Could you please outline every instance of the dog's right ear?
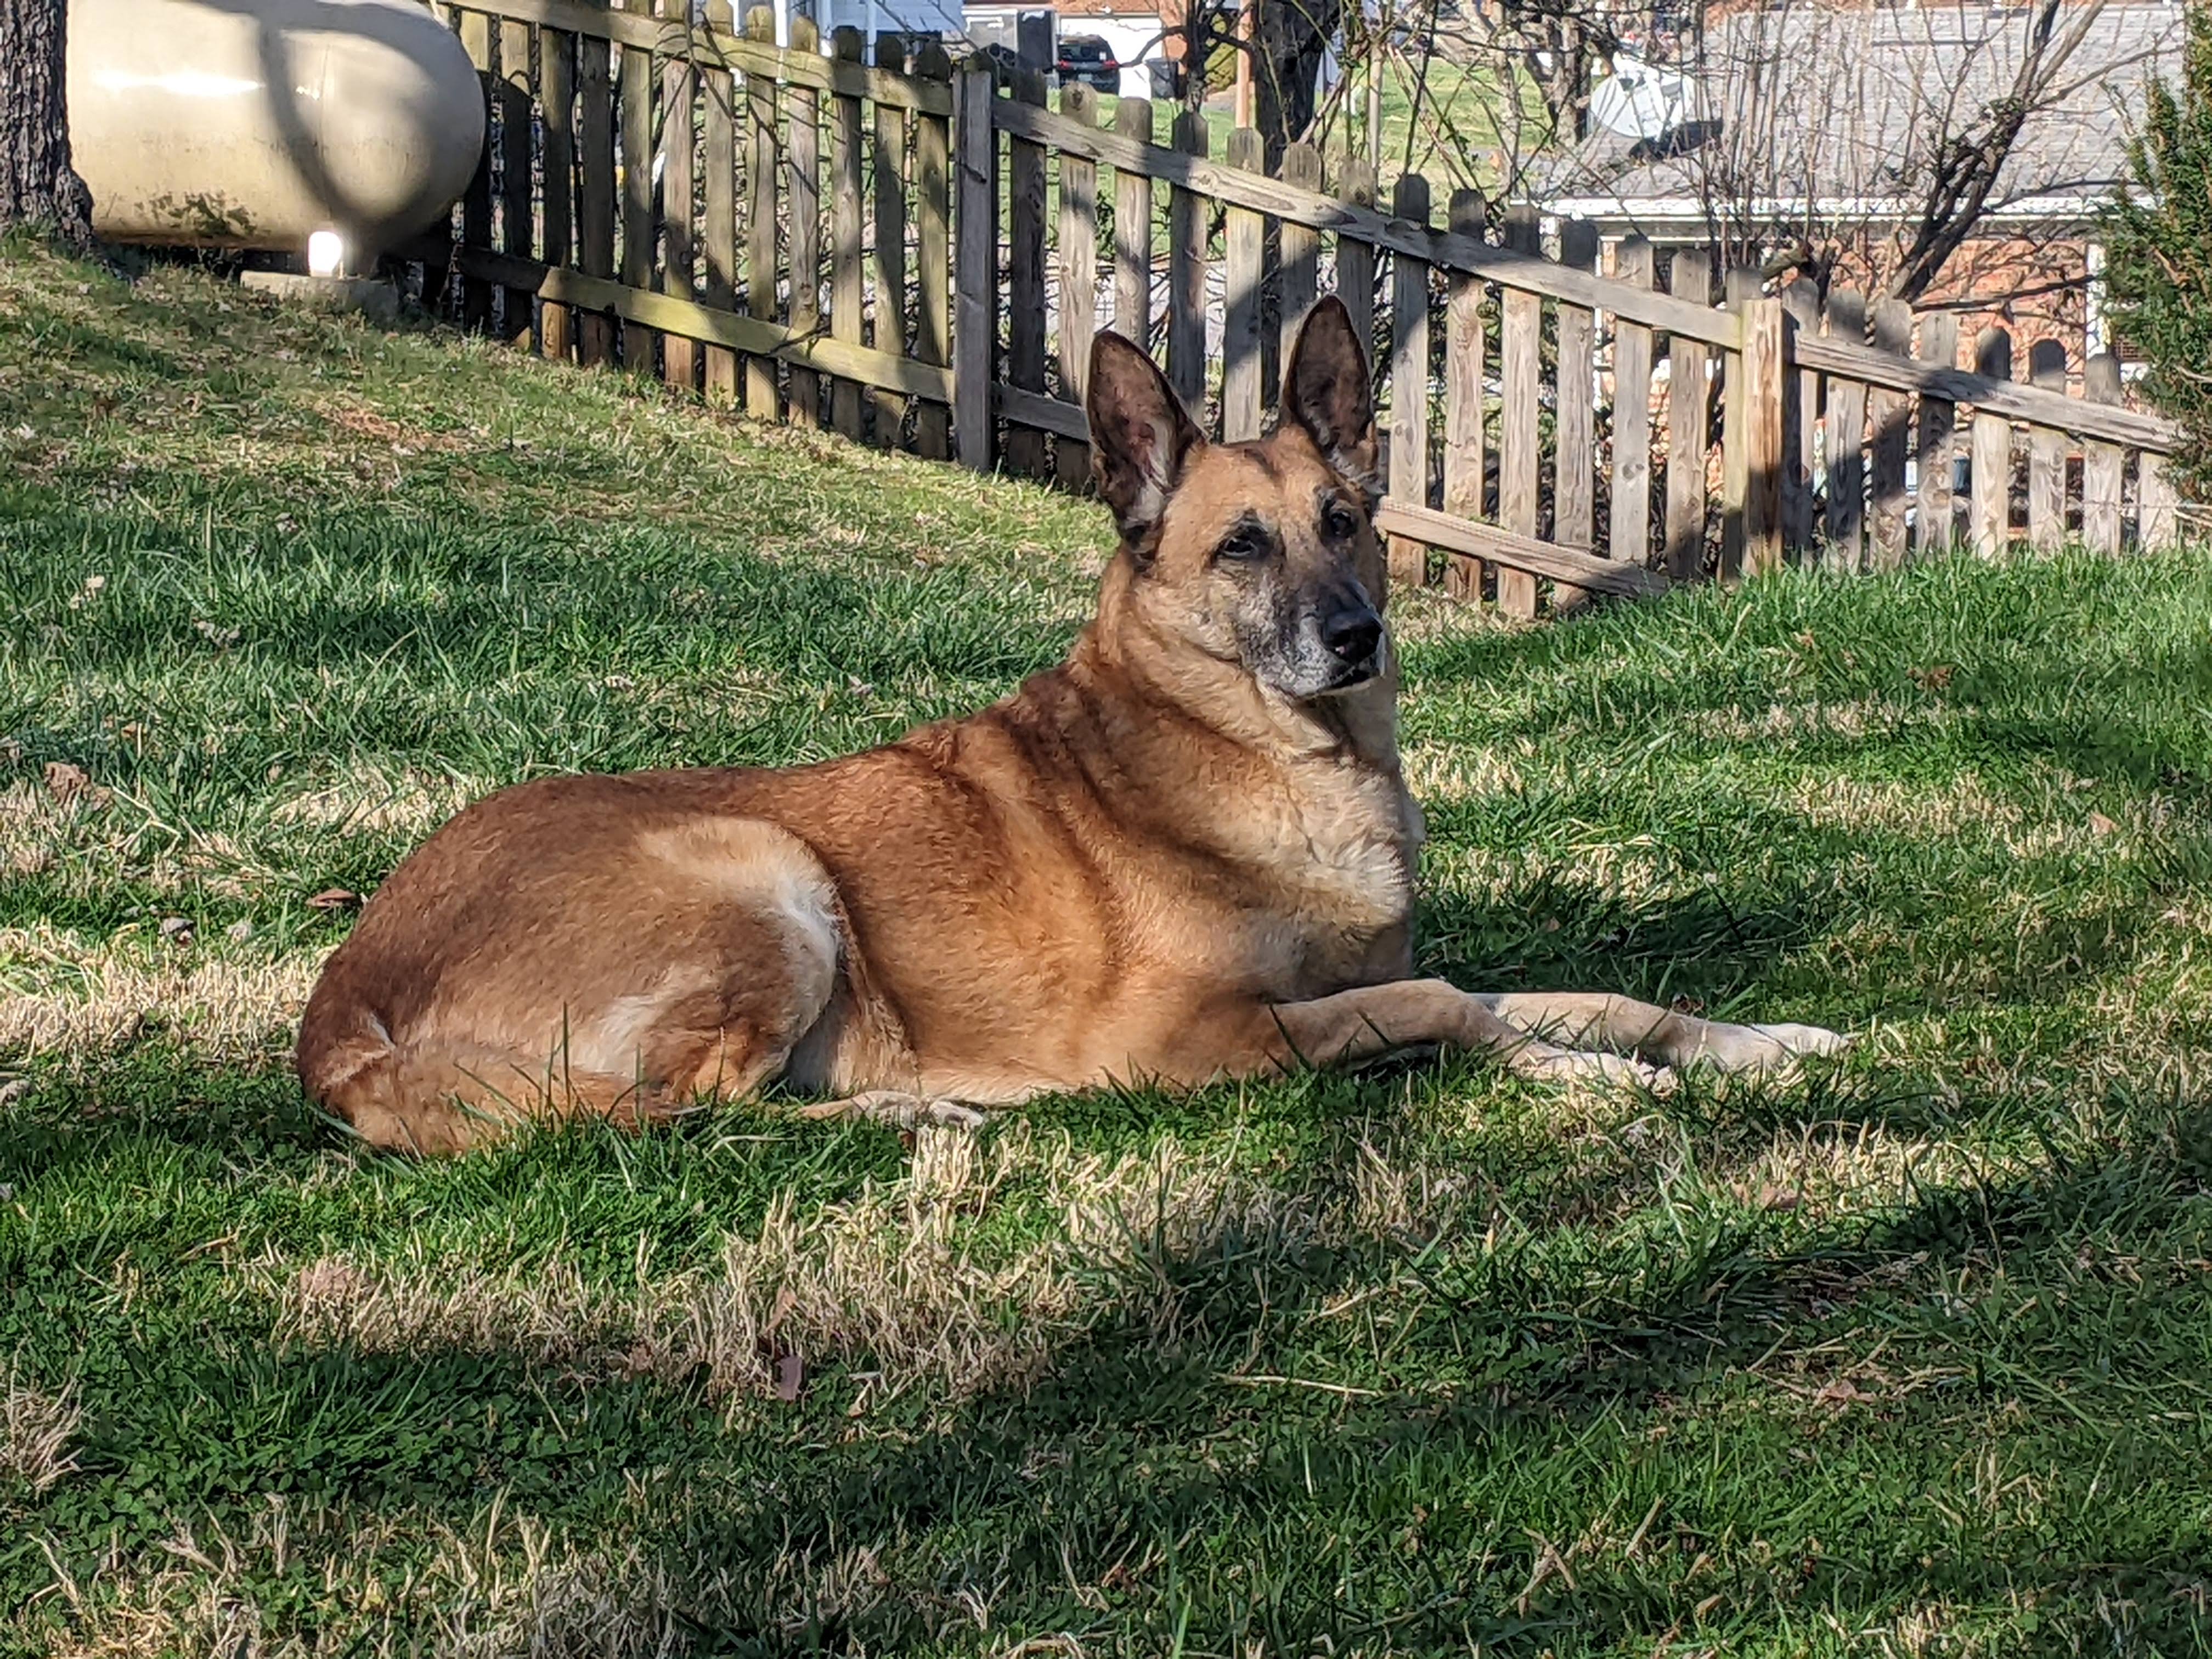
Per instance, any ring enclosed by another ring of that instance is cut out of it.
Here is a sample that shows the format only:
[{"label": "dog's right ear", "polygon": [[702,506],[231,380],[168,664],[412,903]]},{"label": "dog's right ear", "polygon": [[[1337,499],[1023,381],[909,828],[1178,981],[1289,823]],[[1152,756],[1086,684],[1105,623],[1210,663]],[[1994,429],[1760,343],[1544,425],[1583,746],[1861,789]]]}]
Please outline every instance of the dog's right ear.
[{"label": "dog's right ear", "polygon": [[1110,331],[1097,335],[1091,351],[1085,410],[1091,436],[1093,474],[1101,496],[1114,514],[1124,541],[1139,548],[1157,523],[1193,449],[1205,441],[1152,358],[1127,339]]}]

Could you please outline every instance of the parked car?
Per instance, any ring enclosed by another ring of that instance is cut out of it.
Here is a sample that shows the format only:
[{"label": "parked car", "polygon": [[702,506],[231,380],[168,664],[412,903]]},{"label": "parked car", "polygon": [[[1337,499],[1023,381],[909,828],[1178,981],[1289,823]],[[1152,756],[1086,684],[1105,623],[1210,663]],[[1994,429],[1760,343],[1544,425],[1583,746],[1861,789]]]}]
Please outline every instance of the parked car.
[{"label": "parked car", "polygon": [[1073,82],[1084,83],[1103,94],[1118,94],[1121,68],[1108,41],[1100,37],[1086,35],[1063,36],[1060,42],[1056,68],[1062,85]]}]

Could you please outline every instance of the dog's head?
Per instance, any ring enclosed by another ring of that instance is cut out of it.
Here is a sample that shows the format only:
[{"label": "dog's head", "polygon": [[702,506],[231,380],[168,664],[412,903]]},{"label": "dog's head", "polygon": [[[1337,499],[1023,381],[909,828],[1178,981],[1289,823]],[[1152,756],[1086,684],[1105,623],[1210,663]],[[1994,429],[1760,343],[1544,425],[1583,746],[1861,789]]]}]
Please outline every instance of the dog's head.
[{"label": "dog's head", "polygon": [[1133,574],[1130,599],[1152,625],[1218,660],[1237,662],[1263,685],[1292,700],[1310,700],[1367,683],[1384,670],[1388,652],[1379,606],[1384,573],[1371,520],[1376,492],[1376,446],[1365,355],[1344,306],[1332,295],[1307,315],[1285,365],[1281,422],[1270,437],[1254,442],[1209,444],[1147,355],[1115,333],[1100,334],[1092,353],[1086,406],[1097,489],[1115,517]]}]

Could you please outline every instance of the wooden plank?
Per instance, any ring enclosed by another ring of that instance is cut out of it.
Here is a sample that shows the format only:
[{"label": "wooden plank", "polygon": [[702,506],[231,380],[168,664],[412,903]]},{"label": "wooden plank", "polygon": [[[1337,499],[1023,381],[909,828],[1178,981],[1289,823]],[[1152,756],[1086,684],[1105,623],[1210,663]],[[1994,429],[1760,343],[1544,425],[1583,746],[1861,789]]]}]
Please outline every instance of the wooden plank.
[{"label": "wooden plank", "polygon": [[[746,173],[744,313],[765,321],[779,315],[778,175],[780,164],[779,88],[774,70],[750,65],[744,72]],[[776,363],[764,356],[744,364],[744,406],[753,418],[775,422],[781,414]],[[797,245],[800,236],[818,237],[818,202],[811,192],[802,200],[795,149],[790,210],[796,260],[804,251]],[[796,331],[803,315],[811,320],[818,307],[817,290],[795,266],[788,314]],[[767,6],[749,8],[744,20],[747,39],[757,44],[775,42],[775,13]],[[789,27],[793,57],[813,49],[816,38],[811,19],[793,18]],[[811,108],[803,112],[793,102],[793,117],[795,131],[802,122],[811,146],[815,128]],[[810,425],[812,405],[795,402],[793,416]],[[818,193],[817,171],[810,166],[807,178]]]},{"label": "wooden plank", "polygon": [[[879,350],[900,354],[907,350],[908,328],[906,253],[908,231],[908,112],[898,106],[879,101],[873,106],[874,149],[871,162],[872,285],[870,304],[872,325],[872,343]],[[878,447],[898,448],[905,423],[906,400],[878,387],[870,396],[872,433]],[[883,31],[874,40],[874,59],[877,69],[902,74],[906,65],[906,36],[896,31]]]},{"label": "wooden plank", "polygon": [[[1846,570],[1864,569],[1864,431],[1867,390],[1865,384],[1845,374],[1828,378],[1825,424],[1826,471],[1826,530],[1830,558]],[[1830,290],[1826,308],[1826,322],[1829,337],[1856,345],[1864,343],[1866,318],[1863,297],[1856,290],[1837,288]]]},{"label": "wooden plank", "polygon": [[[642,289],[653,286],[658,241],[658,226],[653,207],[653,54],[647,46],[623,46],[620,68],[618,115],[621,153],[621,280],[628,286]],[[657,368],[658,343],[654,331],[628,318],[621,326],[622,365],[626,374],[651,374]],[[629,0],[635,6],[645,0]]]},{"label": "wooden plank", "polygon": [[1782,485],[1784,470],[1784,403],[1787,376],[1786,319],[1780,299],[1759,297],[1747,301],[1742,363],[1747,474],[1745,507],[1744,573],[1747,577],[1770,574],[1783,568]]},{"label": "wooden plank", "polygon": [[[1059,185],[1056,270],[1059,297],[1057,346],[1060,365],[1060,395],[1079,409],[1087,391],[1087,374],[1095,329],[1097,296],[1097,167],[1090,160],[1063,154]],[[1091,459],[1088,445],[1064,436],[1054,446],[1055,473],[1062,488],[1079,494],[1089,483]],[[1089,86],[1073,81],[1060,88],[1060,110],[1071,119],[1095,125],[1097,95]]]},{"label": "wooden plank", "polygon": [[[1476,277],[1454,272],[1448,282],[1445,355],[1445,428],[1443,460],[1443,507],[1444,513],[1469,520],[1483,516],[1485,490],[1485,364],[1484,284]],[[1463,188],[1453,191],[1449,208],[1450,227],[1455,234],[1479,238],[1486,233],[1487,204],[1480,190]],[[1444,591],[1462,602],[1480,599],[1485,569],[1480,558],[1457,555],[1446,562]]]},{"label": "wooden plank", "polygon": [[[1409,254],[1394,255],[1392,274],[1392,351],[1389,395],[1389,496],[1403,505],[1428,506],[1429,436],[1429,266]],[[1394,536],[1387,543],[1388,573],[1393,586],[1419,586],[1426,582],[1426,546],[1419,540]],[[1431,205],[1429,184],[1423,175],[1407,172],[1395,182],[1393,202],[1395,217],[1419,225],[1428,222]]]},{"label": "wooden plank", "polygon": [[[1821,378],[1816,372],[1796,368],[1787,385],[1784,423],[1784,530],[1786,549],[1801,562],[1811,562],[1817,556],[1814,482],[1819,468]],[[1791,325],[1789,343],[1793,365],[1798,362],[1798,342],[1820,328],[1819,284],[1802,276],[1784,286],[1781,297]]]},{"label": "wooden plank", "polygon": [[[1016,137],[1007,146],[1006,331],[1007,343],[1005,379],[1019,388],[1041,393],[1047,390],[1047,309],[1046,262],[1047,153],[1042,143]],[[1045,433],[1008,422],[1006,438],[1006,467],[1014,476],[1041,480],[1049,476]],[[1012,97],[1024,103],[1042,104],[1047,92],[1042,75],[1024,69],[1012,74]]]},{"label": "wooden plank", "polygon": [[861,98],[951,117],[953,108],[950,89],[859,65],[803,55],[775,46],[773,29],[767,37],[731,35],[720,22],[701,28],[687,28],[680,19],[658,20],[643,12],[607,13],[588,0],[490,0],[485,9],[501,15],[666,54],[685,50],[711,58],[739,73],[763,73],[821,92],[840,91]]},{"label": "wooden plank", "polygon": [[[544,30],[539,34],[539,93],[543,107],[542,216],[539,229],[544,258],[549,264],[566,264],[574,255],[574,189],[576,162],[575,93],[575,40],[563,31]],[[568,362],[574,346],[572,314],[566,307],[541,305],[538,315],[538,343],[542,354],[551,361]]]},{"label": "wooden plank", "polygon": [[697,341],[722,345],[739,353],[804,365],[816,371],[895,389],[905,395],[950,403],[955,396],[952,371],[861,346],[853,346],[816,334],[801,334],[773,319],[760,319],[653,291],[493,252],[464,250],[459,261],[466,270],[492,282],[529,288],[543,300],[608,313],[661,332],[680,332]]},{"label": "wooden plank", "polygon": [[1484,245],[1437,228],[1401,225],[1373,210],[1371,191],[1363,201],[1343,185],[1352,169],[1345,164],[1335,195],[1316,194],[1282,180],[1247,174],[1178,152],[1149,146],[1120,131],[1085,133],[1048,112],[1002,103],[995,118],[1000,127],[1123,169],[1127,167],[1208,197],[1392,252],[1406,252],[1437,267],[1457,270],[1593,309],[1619,312],[1654,327],[1683,332],[1728,350],[1740,345],[1740,331],[1728,313],[1682,304],[1662,294],[1643,294],[1589,273],[1570,271],[1534,254]]},{"label": "wooden plank", "polygon": [[[2039,425],[2031,429],[2027,507],[2029,546],[2040,552],[2052,552],[2064,546],[2067,528],[2066,489],[2069,445],[2064,431]],[[2066,350],[2059,341],[2047,338],[2033,343],[2029,355],[2030,374],[2034,385],[2063,395],[2067,386]]]},{"label": "wooden plank", "polygon": [[[1610,513],[1607,553],[1612,558],[1643,566],[1649,560],[1651,514],[1650,436],[1650,394],[1654,341],[1651,329],[1629,319],[1615,318],[1612,428]],[[1650,288],[1655,279],[1655,257],[1650,243],[1638,235],[1622,240],[1614,252],[1614,279],[1634,287]]]},{"label": "wooden plank", "polygon": [[[1971,545],[1983,557],[1995,557],[2005,550],[2010,539],[2011,420],[2002,411],[1977,408],[1972,424],[1969,526]],[[1982,331],[1976,342],[1976,372],[1986,380],[2003,380],[2010,378],[2012,343],[2009,332],[1993,325]]]},{"label": "wooden plank", "polygon": [[1378,507],[1376,521],[1378,530],[1388,536],[1419,540],[1445,551],[1498,566],[1501,584],[1508,575],[1518,575],[1533,588],[1541,577],[1589,592],[1640,598],[1664,592],[1670,584],[1665,576],[1637,566],[1511,533],[1498,527],[1388,499]]},{"label": "wooden plank", "polygon": [[[734,81],[728,70],[709,64],[701,68],[702,144],[704,170],[702,217],[705,300],[708,305],[726,308],[734,306],[738,272],[736,206],[738,145]],[[716,405],[733,406],[739,393],[736,356],[720,346],[703,348],[702,380],[705,398]],[[708,0],[708,23],[727,27],[730,0]]]},{"label": "wooden plank", "polygon": [[[1747,500],[1750,485],[1753,412],[1745,398],[1748,382],[1741,349],[1725,356],[1723,371],[1722,540],[1717,576],[1732,580],[1744,573],[1747,540]],[[1729,309],[1741,319],[1762,292],[1761,273],[1755,268],[1738,266],[1728,270],[1723,287]]]},{"label": "wooden plank", "polygon": [[[1563,302],[1557,307],[1553,467],[1553,542],[1587,550],[1595,543],[1595,314],[1586,307]],[[1569,219],[1559,228],[1560,263],[1570,269],[1594,271],[1597,260],[1596,228],[1585,220]],[[1582,590],[1563,587],[1553,594],[1554,611],[1570,610],[1587,598]]]},{"label": "wooden plank", "polygon": [[[1499,520],[1506,532],[1528,540],[1535,538],[1539,520],[1541,295],[1533,290],[1508,286],[1504,289],[1501,311],[1501,405]],[[1538,581],[1524,567],[1509,567],[1499,571],[1497,584],[1498,604],[1507,614],[1524,619],[1536,616],[1539,599]],[[1504,232],[1510,246],[1531,253],[1537,248],[1540,229],[1535,209],[1522,203],[1508,209]]]},{"label": "wooden plank", "polygon": [[[1912,400],[1910,395],[1887,388],[1875,388],[1869,396],[1869,418],[1871,428],[1871,553],[1874,569],[1893,569],[1903,565],[1907,553],[1908,526],[1906,467]],[[1912,324],[1911,307],[1901,300],[1885,299],[1875,306],[1872,320],[1875,347],[1903,358],[1911,355]]]},{"label": "wooden plank", "polygon": [[[494,247],[492,171],[495,136],[493,123],[487,118],[477,167],[465,190],[461,203],[464,246],[486,249]],[[477,70],[487,113],[494,108],[499,94],[493,62],[491,20],[484,12],[471,10],[457,13],[458,33],[467,55]],[[477,278],[465,277],[462,287],[462,322],[465,328],[483,328],[489,324],[492,308],[491,286]]]},{"label": "wooden plank", "polygon": [[[841,89],[832,94],[830,118],[830,327],[833,338],[854,346],[864,343],[865,281],[863,266],[862,143],[861,99]],[[841,380],[831,386],[832,427],[853,441],[863,437],[864,401],[859,383]],[[832,33],[832,53],[836,61],[858,64],[864,54],[864,40],[859,29],[842,26]]]},{"label": "wooden plank", "polygon": [[[1117,166],[1115,178],[1114,329],[1125,337],[1149,351],[1151,340],[1153,186],[1151,179],[1139,169]],[[1115,114],[1116,132],[1134,142],[1148,145],[1152,128],[1152,109],[1149,100],[1124,97],[1118,100]],[[1064,148],[1063,154],[1080,153],[1073,148]]]},{"label": "wooden plank", "polygon": [[[1919,395],[1915,437],[1917,481],[1915,550],[1923,556],[1949,550],[1956,541],[1954,501],[1956,411],[1953,401],[1931,391]],[[1918,354],[1922,360],[1947,370],[1956,369],[1959,324],[1954,313],[1934,311],[1920,318]]]},{"label": "wooden plank", "polygon": [[[1675,580],[1689,580],[1700,574],[1705,562],[1711,407],[1710,348],[1701,339],[1676,332],[1669,345],[1668,456],[1666,490],[1666,568]],[[1675,252],[1670,263],[1669,281],[1674,296],[1705,304],[1710,301],[1711,276],[1709,255],[1692,250]]]},{"label": "wooden plank", "polygon": [[[947,118],[924,111],[916,111],[915,140],[917,281],[916,359],[929,365],[951,364],[951,126]],[[924,402],[916,409],[916,451],[927,459],[945,459],[950,456],[950,410],[942,404]],[[950,82],[950,59],[940,44],[924,41],[915,57],[913,75],[926,81]]]},{"label": "wooden plank", "polygon": [[[1309,227],[1286,222],[1279,225],[1280,272],[1279,330],[1275,372],[1288,361],[1299,329],[1317,299],[1322,238]],[[1297,143],[1287,146],[1280,162],[1279,174],[1285,182],[1319,193],[1322,182],[1322,153],[1312,144]]]},{"label": "wooden plank", "polygon": [[[696,252],[695,234],[696,132],[694,106],[697,73],[687,58],[672,57],[664,62],[660,82],[661,118],[659,125],[660,211],[664,291],[685,300],[696,297]],[[687,393],[697,388],[700,371],[698,347],[688,338],[676,335],[662,342],[662,375],[665,385]],[[691,0],[658,0],[664,15],[683,15]]]},{"label": "wooden plank", "polygon": [[2138,457],[2137,547],[2142,551],[2164,551],[2177,545],[2179,538],[2179,499],[2178,489],[2163,468],[2164,457],[2147,452]]},{"label": "wooden plank", "polygon": [[[1169,309],[1167,373],[1170,385],[1203,425],[1206,389],[1206,337],[1209,227],[1206,199],[1193,189],[1180,185],[1171,188],[1169,214]],[[1211,138],[1202,112],[1184,109],[1175,118],[1174,136],[1177,148],[1196,155],[1206,155]]]},{"label": "wooden plank", "polygon": [[[1340,230],[1336,245],[1336,294],[1348,312],[1355,335],[1369,355],[1371,370],[1377,366],[1374,362],[1374,301],[1377,254],[1372,239]],[[1366,161],[1354,156],[1340,163],[1335,188],[1343,198],[1364,210],[1374,203],[1377,185],[1374,169]]]},{"label": "wooden plank", "polygon": [[957,309],[954,335],[954,442],[960,463],[982,472],[993,470],[995,455],[992,388],[996,380],[998,293],[998,167],[994,125],[994,76],[989,66],[975,67],[975,59],[956,79],[957,134],[953,155],[957,169],[956,296]]},{"label": "wooden plank", "polygon": [[[581,274],[605,280],[614,275],[614,230],[616,193],[611,50],[604,39],[580,38],[577,44],[580,139],[578,259]],[[613,360],[615,335],[612,319],[607,316],[586,316],[578,329],[580,362],[587,366],[606,364]]]},{"label": "wooden plank", "polygon": [[1930,393],[2028,423],[2052,425],[2072,434],[2165,453],[2176,452],[2182,441],[2178,427],[2162,417],[2128,409],[2114,409],[2022,384],[2005,382],[1923,360],[1903,359],[1832,339],[1808,339],[1801,353],[1801,362],[1827,374],[1847,374],[1867,385],[1884,386],[1923,395]]},{"label": "wooden plank", "polygon": [[[781,88],[785,118],[786,257],[789,279],[783,312],[794,332],[819,332],[822,322],[823,223],[820,90],[809,85],[793,84]],[[755,193],[751,214],[763,210],[759,185],[765,179],[769,219],[749,218],[750,243],[769,272],[762,316],[773,314],[775,281],[775,149],[756,129],[753,137]],[[825,402],[822,377],[795,364],[788,370],[788,418],[793,425],[810,430],[823,426]],[[787,27],[792,52],[819,56],[819,27],[810,16],[790,17]],[[774,367],[763,365],[770,416],[775,396]]]},{"label": "wooden plank", "polygon": [[[1265,416],[1266,388],[1261,337],[1262,292],[1265,276],[1266,218],[1250,210],[1231,206],[1224,213],[1224,324],[1222,390],[1223,436],[1231,441],[1260,437]],[[1230,166],[1255,173],[1264,169],[1264,146],[1259,131],[1242,127],[1231,132],[1227,144]]]},{"label": "wooden plank", "polygon": [[[535,253],[533,169],[532,32],[527,23],[507,21],[500,26],[498,39],[501,154],[500,248],[508,254],[526,258]],[[501,297],[502,337],[513,343],[533,335],[532,297],[524,290],[504,290]]]},{"label": "wooden plank", "polygon": [[[2119,446],[2094,441],[2085,444],[2082,534],[2085,544],[2094,550],[2111,556],[2121,550],[2124,452]],[[2085,366],[2084,391],[2087,398],[2102,404],[2118,404],[2123,395],[2119,359],[2108,351],[2090,357]]]}]

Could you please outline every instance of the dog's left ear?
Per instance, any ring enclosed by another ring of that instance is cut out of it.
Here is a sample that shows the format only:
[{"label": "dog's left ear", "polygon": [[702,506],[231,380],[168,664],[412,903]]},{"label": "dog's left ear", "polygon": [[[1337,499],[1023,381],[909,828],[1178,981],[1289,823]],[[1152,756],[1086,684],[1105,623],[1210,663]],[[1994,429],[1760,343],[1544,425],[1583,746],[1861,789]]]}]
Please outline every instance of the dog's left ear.
[{"label": "dog's left ear", "polygon": [[1125,542],[1139,548],[1156,525],[1192,451],[1205,441],[1167,381],[1146,352],[1110,330],[1098,334],[1093,344],[1085,404],[1092,451],[1093,473],[1101,495],[1113,513]]},{"label": "dog's left ear", "polygon": [[1305,317],[1283,374],[1285,416],[1306,432],[1331,466],[1373,500],[1379,493],[1377,442],[1366,354],[1342,301],[1333,295],[1322,299]]}]

